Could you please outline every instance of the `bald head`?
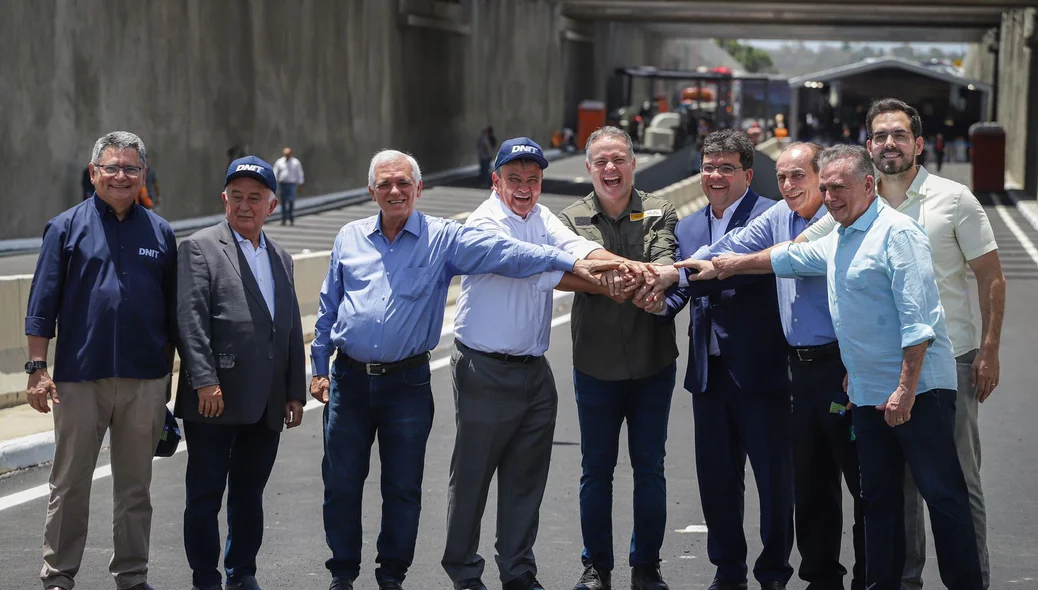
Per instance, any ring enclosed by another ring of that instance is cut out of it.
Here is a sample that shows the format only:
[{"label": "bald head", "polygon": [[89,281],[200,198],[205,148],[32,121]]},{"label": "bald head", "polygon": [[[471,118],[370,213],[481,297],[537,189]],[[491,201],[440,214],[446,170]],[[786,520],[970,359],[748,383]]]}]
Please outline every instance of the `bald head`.
[{"label": "bald head", "polygon": [[293,153],[291,148],[286,146],[283,150],[283,154],[285,158],[291,158]]},{"label": "bald head", "polygon": [[819,178],[818,157],[823,148],[818,144],[806,142],[795,142],[787,147],[781,154],[776,162],[776,178],[781,195],[789,207],[803,218],[810,220],[823,204],[823,196],[819,188]]}]

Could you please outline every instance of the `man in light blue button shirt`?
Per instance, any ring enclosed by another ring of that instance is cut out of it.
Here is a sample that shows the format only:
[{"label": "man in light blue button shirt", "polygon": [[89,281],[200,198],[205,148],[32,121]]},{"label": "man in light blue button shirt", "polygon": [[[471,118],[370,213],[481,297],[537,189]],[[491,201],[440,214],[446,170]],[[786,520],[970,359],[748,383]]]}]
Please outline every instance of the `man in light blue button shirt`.
[{"label": "man in light blue button shirt", "polygon": [[905,555],[903,499],[904,466],[906,461],[930,509],[941,579],[950,590],[981,588],[980,567],[965,481],[955,450],[953,434],[955,406],[956,368],[934,277],[928,236],[916,222],[875,200],[872,160],[861,147],[835,146],[822,152],[819,159],[821,188],[828,208],[841,227],[824,239],[808,244],[782,245],[772,250],[731,260],[715,259],[714,266],[724,274],[773,270],[780,277],[826,275],[830,312],[849,378],[849,398],[860,409],[852,414],[858,446],[866,527],[866,582],[871,590],[899,590]]},{"label": "man in light blue button shirt", "polygon": [[326,537],[333,556],[325,563],[332,575],[330,590],[351,590],[359,571],[363,540],[361,529],[362,493],[369,466],[371,447],[377,435],[382,468],[383,514],[375,575],[381,590],[399,590],[413,558],[419,520],[426,443],[432,426],[433,402],[430,384],[429,352],[439,341],[449,283],[455,275],[496,273],[517,279],[552,270],[570,271],[593,282],[602,271],[616,268],[616,262],[580,260],[551,246],[534,246],[415,211],[422,189],[420,166],[411,156],[388,149],[375,155],[369,169],[369,190],[381,213],[343,226],[335,240],[328,273],[322,287],[314,340],[311,347],[313,378],[310,391],[325,407],[323,477],[325,486],[324,517]]}]

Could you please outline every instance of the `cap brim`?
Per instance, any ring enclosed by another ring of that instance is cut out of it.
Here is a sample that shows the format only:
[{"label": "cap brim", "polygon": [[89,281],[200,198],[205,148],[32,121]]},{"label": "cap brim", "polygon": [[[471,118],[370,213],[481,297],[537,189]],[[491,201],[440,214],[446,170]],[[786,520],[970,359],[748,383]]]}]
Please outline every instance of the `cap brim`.
[{"label": "cap brim", "polygon": [[548,161],[544,156],[528,153],[518,153],[514,154],[510,154],[501,161],[497,163],[496,167],[499,168],[505,164],[516,160],[520,160],[524,159],[533,161],[538,164],[540,168],[545,169],[550,165]]},{"label": "cap brim", "polygon": [[233,173],[226,178],[225,187],[231,183],[234,179],[244,177],[256,180],[272,191],[276,191],[276,188],[269,185],[267,179],[259,173],[247,170],[240,171],[237,171]]}]

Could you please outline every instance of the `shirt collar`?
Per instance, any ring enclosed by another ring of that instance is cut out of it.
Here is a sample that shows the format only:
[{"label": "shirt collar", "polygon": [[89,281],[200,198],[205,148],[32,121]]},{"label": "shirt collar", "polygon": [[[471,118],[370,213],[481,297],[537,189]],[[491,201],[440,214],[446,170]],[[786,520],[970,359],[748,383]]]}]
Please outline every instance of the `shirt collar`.
[{"label": "shirt collar", "polygon": [[[95,192],[92,198],[97,211],[103,216],[106,214],[110,214],[115,219],[115,210],[98,196],[96,192]],[[138,205],[135,200],[131,205],[126,214],[125,219],[130,219],[136,217],[138,210]]]},{"label": "shirt collar", "polygon": [[[232,227],[231,230],[236,239],[239,244],[243,242],[252,242],[240,234]],[[266,247],[265,237],[262,231],[260,235],[259,249],[265,249]]]},{"label": "shirt collar", "polygon": [[744,194],[726,208],[722,214],[721,219],[714,216],[712,207],[707,207],[711,220],[721,222],[730,219],[748,193],[750,188],[747,188]]},{"label": "shirt collar", "polygon": [[[422,232],[422,214],[415,208],[408,218],[404,226],[403,231],[409,232],[416,237],[420,237]],[[382,233],[382,214],[380,210],[378,215],[374,217],[374,222],[372,227],[368,234],[369,236],[375,233]]]},{"label": "shirt collar", "polygon": [[[916,176],[906,192],[906,201],[925,198],[926,194],[926,189],[925,185],[929,177],[929,173],[923,166],[919,166]],[[881,180],[876,182],[876,195],[880,197],[879,188]]]},{"label": "shirt collar", "polygon": [[880,198],[875,198],[867,210],[856,220],[848,227],[839,226],[838,231],[841,235],[848,229],[852,229],[864,233],[869,229],[878,216],[880,209],[887,207],[881,203]]}]

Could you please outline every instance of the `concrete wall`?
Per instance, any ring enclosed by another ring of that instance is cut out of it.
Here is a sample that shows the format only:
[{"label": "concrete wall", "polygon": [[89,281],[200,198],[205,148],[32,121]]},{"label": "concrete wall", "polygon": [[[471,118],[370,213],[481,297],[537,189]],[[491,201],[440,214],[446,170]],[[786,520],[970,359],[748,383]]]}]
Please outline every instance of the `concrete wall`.
[{"label": "concrete wall", "polygon": [[[157,3],[132,0],[8,0],[0,21],[0,107],[0,200],[6,207],[0,222],[0,239],[38,236],[46,220],[79,200],[79,179],[94,140],[105,132],[121,128],[138,133],[145,140],[164,195],[159,213],[170,219],[217,213],[228,148],[237,145],[272,161],[284,145],[292,145],[307,170],[307,195],[363,186],[372,152],[388,146],[412,152],[427,172],[475,162],[475,140],[482,126],[494,125],[498,139],[524,134],[546,143],[583,98],[604,98],[604,77],[590,73],[619,65],[655,63],[664,42],[630,25],[600,25],[582,43],[565,39],[559,0],[463,0],[465,33],[404,24],[400,0],[165,0]],[[431,0],[414,0],[411,5],[435,7]]]},{"label": "concrete wall", "polygon": [[[998,78],[997,119],[1006,130],[1006,169],[1011,179],[1032,195],[1038,194],[1038,61],[1034,55],[1034,47],[1027,45],[1036,34],[1037,9],[1028,8],[1005,13],[998,41]],[[965,64],[967,75],[991,83],[995,76],[995,54],[988,51],[988,46],[996,41],[993,34],[988,36],[987,42],[971,48]]]}]

